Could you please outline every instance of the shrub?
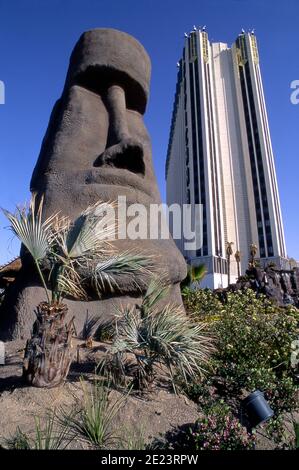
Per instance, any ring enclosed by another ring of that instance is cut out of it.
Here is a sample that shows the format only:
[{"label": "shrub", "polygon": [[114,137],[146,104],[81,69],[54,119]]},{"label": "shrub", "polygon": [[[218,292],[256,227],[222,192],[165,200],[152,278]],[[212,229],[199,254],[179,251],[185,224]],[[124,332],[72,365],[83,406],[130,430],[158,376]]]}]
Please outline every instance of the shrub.
[{"label": "shrub", "polygon": [[[263,295],[258,295],[250,289],[227,293],[226,301],[221,303],[217,295],[209,291],[190,292],[184,300],[188,309],[193,308],[192,318],[200,322],[208,320],[215,339],[216,350],[212,358],[214,366],[213,374],[209,377],[210,382],[217,384],[222,394],[232,396],[239,400],[242,396],[242,391],[250,392],[258,388],[264,391],[267,399],[277,415],[283,412],[295,410],[299,406],[296,397],[297,389],[291,363],[292,344],[298,337],[298,330],[299,310],[291,306],[281,308],[275,305]],[[195,397],[198,391],[198,398],[204,385],[198,388],[197,384],[189,385],[189,393]]]},{"label": "shrub", "polygon": [[222,313],[223,307],[221,302],[211,289],[199,289],[195,290],[187,289],[183,294],[183,299],[185,307],[187,312],[192,318],[210,321],[217,318]]},{"label": "shrub", "polygon": [[267,438],[275,445],[275,449],[284,450],[290,450],[295,449],[296,443],[296,439],[294,423],[287,417],[280,414],[274,417],[268,422],[263,425],[263,436]]},{"label": "shrub", "polygon": [[255,443],[255,438],[254,434],[249,434],[246,430],[232,414],[229,407],[221,403],[217,403],[207,413],[205,417],[198,420],[189,432],[190,447],[199,450],[245,450],[254,449]]},{"label": "shrub", "polygon": [[184,449],[189,451],[200,450],[245,450],[254,449],[256,440],[254,433],[248,433],[238,420],[232,413],[230,407],[221,400],[217,400],[213,399],[209,405],[204,408],[204,415],[191,425],[184,425],[173,429],[154,441],[153,448],[172,449]]},{"label": "shrub", "polygon": [[152,281],[140,307],[136,307],[120,312],[120,318],[116,325],[116,332],[109,352],[100,365],[100,370],[107,370],[113,378],[114,382],[123,383],[126,370],[126,355],[131,354],[135,357],[134,386],[138,389],[145,389],[153,382],[156,372],[155,366],[164,364],[172,379],[175,372],[179,372],[185,381],[203,372],[204,366],[208,361],[208,357],[211,350],[211,341],[204,332],[204,326],[191,322],[179,308],[173,305],[167,305],[160,309],[158,303],[164,296],[166,290],[157,281]]},{"label": "shrub", "polygon": [[214,323],[213,330],[217,337],[217,351],[215,355],[218,375],[224,379],[228,387],[237,392],[243,388],[249,391],[259,388],[265,391],[267,397],[276,410],[287,411],[294,407],[294,394],[296,389],[292,373],[290,361],[292,352],[291,345],[298,335],[298,326],[299,312],[292,307],[281,309],[277,308],[263,296],[257,297],[252,291],[248,290],[243,293],[228,294],[227,303],[220,319]]}]

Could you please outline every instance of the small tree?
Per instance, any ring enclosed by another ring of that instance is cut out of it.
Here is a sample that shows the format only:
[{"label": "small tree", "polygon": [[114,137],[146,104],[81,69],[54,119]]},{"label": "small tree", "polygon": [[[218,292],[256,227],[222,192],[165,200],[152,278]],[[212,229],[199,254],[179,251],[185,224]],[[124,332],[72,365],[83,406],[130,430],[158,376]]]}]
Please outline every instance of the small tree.
[{"label": "small tree", "polygon": [[232,245],[235,244],[232,242],[227,242],[226,251],[227,259],[227,263],[228,281],[228,285],[230,285],[230,262],[231,256],[233,253]]},{"label": "small tree", "polygon": [[[63,302],[63,298],[68,295],[76,299],[86,299],[87,295],[84,286],[85,279],[79,273],[79,268],[83,268],[83,272],[89,272],[99,294],[108,289],[113,290],[117,285],[117,275],[124,274],[133,276],[138,272],[142,271],[146,272],[148,261],[140,255],[127,253],[116,254],[109,243],[109,239],[113,238],[116,230],[116,222],[109,211],[116,205],[99,202],[89,207],[72,223],[66,218],[60,218],[56,214],[43,221],[42,216],[43,198],[37,208],[35,194],[31,200],[28,211],[24,209],[18,209],[16,214],[3,210],[11,225],[12,230],[27,250],[31,256],[45,291],[46,301],[37,306],[37,319],[34,324],[31,339],[27,341],[24,360],[23,376],[28,383],[40,387],[51,387],[59,385],[66,377],[72,360],[71,338],[74,332],[73,321],[65,322],[68,309]],[[50,274],[47,280],[42,265],[47,264]],[[51,290],[51,297],[48,291],[47,282],[49,282]]]},{"label": "small tree", "polygon": [[240,267],[241,257],[241,253],[238,249],[235,253],[235,258],[237,265],[238,278],[240,278]]},{"label": "small tree", "polygon": [[250,263],[251,267],[254,267],[256,263],[255,261],[255,257],[257,254],[258,249],[256,244],[252,243],[249,248],[250,248],[250,254],[251,258],[250,259]]}]

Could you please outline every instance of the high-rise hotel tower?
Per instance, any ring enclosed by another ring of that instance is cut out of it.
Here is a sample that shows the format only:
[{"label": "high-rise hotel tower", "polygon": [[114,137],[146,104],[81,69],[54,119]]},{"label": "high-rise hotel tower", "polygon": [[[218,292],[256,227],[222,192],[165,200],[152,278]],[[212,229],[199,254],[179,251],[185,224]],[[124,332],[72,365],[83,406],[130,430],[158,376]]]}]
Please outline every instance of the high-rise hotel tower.
[{"label": "high-rise hotel tower", "polygon": [[[202,204],[202,244],[200,248],[192,252],[184,250],[184,240],[175,241],[189,264],[206,264],[207,275],[202,285],[214,288],[225,287],[228,283],[226,246],[228,242],[232,242],[232,250],[241,252],[241,273],[245,272],[248,265],[250,244],[255,244],[258,249],[257,256],[263,264],[273,261],[278,266],[284,266],[286,255],[285,241],[275,169],[259,63],[256,34],[242,32],[230,49],[226,43],[209,43],[207,31],[195,30],[186,36],[182,59],[178,64],[179,68],[166,165],[167,204]],[[231,283],[237,278],[238,266],[233,254],[230,263]]]}]

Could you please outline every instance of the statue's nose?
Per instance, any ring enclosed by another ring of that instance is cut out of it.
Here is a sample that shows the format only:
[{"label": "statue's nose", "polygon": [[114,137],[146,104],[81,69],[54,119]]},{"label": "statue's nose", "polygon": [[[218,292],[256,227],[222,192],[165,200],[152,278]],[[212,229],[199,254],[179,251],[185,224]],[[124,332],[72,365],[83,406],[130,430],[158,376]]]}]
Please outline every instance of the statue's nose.
[{"label": "statue's nose", "polygon": [[144,153],[143,148],[143,144],[134,139],[129,138],[123,140],[117,144],[112,146],[108,148],[98,157],[94,163],[94,166],[112,166],[116,168],[125,169],[136,174],[145,175]]}]

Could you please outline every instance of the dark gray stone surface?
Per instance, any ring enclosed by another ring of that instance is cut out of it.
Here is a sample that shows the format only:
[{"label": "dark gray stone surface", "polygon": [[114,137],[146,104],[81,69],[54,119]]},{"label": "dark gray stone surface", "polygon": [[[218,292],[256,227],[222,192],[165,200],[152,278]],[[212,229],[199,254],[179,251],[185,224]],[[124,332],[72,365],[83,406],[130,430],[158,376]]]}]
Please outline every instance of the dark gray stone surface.
[{"label": "dark gray stone surface", "polygon": [[[44,218],[59,211],[73,220],[89,205],[101,200],[106,201],[116,200],[119,195],[126,196],[129,203],[142,203],[149,209],[150,205],[161,203],[152,161],[151,141],[143,121],[148,96],[151,64],[147,53],[137,40],[125,33],[111,29],[96,29],[83,33],[73,51],[62,96],[55,104],[32,177],[30,190],[45,198]],[[44,301],[27,268],[27,273],[20,275],[8,296],[1,313],[0,334],[12,338],[29,335],[34,317],[34,309],[40,299]],[[164,302],[171,300],[181,304],[179,283],[187,275],[185,262],[172,239],[146,240],[117,240],[115,244],[118,251],[133,250],[155,257],[154,272],[165,273],[165,282],[171,286],[171,294]],[[113,312],[115,301],[113,297],[98,301],[95,293],[90,303],[69,301],[70,310],[75,313],[79,325],[87,310],[107,317]],[[140,300],[140,292],[125,279],[118,295],[125,302]]]},{"label": "dark gray stone surface", "polygon": [[271,265],[262,269],[257,267],[249,268],[246,273],[247,277],[246,281],[242,276],[235,285],[230,286],[234,289],[251,288],[257,292],[265,295],[269,298],[274,300],[280,306],[291,304],[299,308],[299,269],[295,268],[291,270],[281,270]]}]

